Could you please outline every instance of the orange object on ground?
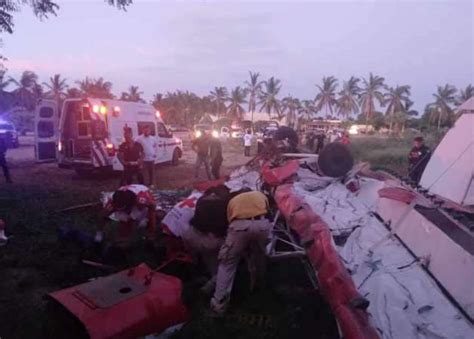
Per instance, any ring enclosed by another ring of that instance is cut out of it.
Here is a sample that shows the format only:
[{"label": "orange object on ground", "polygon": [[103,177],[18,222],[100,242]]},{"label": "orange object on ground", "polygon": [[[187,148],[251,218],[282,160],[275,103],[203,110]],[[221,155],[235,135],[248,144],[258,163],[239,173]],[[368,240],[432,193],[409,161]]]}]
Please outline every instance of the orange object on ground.
[{"label": "orange object on ground", "polygon": [[153,271],[145,264],[141,264],[136,267],[86,283],[51,293],[50,296],[60,303],[82,322],[92,339],[109,338],[134,338],[161,332],[171,326],[184,322],[188,319],[188,312],[181,299],[182,284],[178,278]]}]

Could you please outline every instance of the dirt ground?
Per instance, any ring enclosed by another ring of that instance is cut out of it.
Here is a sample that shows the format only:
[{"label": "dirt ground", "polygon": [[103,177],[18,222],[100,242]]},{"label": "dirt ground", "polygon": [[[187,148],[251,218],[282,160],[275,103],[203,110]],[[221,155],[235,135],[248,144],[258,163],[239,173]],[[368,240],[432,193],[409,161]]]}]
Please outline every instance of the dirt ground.
[{"label": "dirt ground", "polygon": [[[118,183],[118,177],[99,178],[80,178],[74,171],[59,169],[55,163],[39,164],[34,163],[34,151],[30,140],[23,140],[20,148],[8,151],[7,158],[9,160],[14,183],[6,185],[0,177],[0,217],[6,221],[9,244],[0,248],[0,338],[53,338],[72,337],[83,337],[81,333],[70,334],[62,327],[60,322],[49,309],[52,303],[46,295],[56,290],[75,285],[111,272],[84,265],[81,260],[93,256],[88,249],[77,244],[58,240],[57,229],[62,226],[68,226],[93,234],[99,219],[100,208],[96,207],[65,213],[56,212],[70,206],[98,201],[101,192],[114,190]],[[210,322],[202,317],[202,309],[198,308],[197,316],[174,337],[183,338],[251,338],[255,337],[282,338],[292,337],[333,338],[335,331],[335,324],[326,305],[314,291],[306,285],[304,274],[299,283],[294,281],[289,285],[274,283],[271,291],[243,298],[235,313],[217,322]],[[192,187],[194,181],[194,156],[189,146],[189,141],[185,141],[185,153],[178,166],[160,165],[157,172],[157,189],[184,189]],[[227,174],[234,168],[246,162],[249,158],[244,157],[242,146],[236,145],[224,145],[224,161],[222,173]],[[138,244],[133,255],[127,259],[127,266],[145,262],[155,268],[162,258],[160,253]],[[277,282],[281,277],[294,279],[301,271],[295,272],[293,263],[272,266],[270,273]],[[261,317],[268,317],[267,326],[252,320]],[[315,320],[318,325],[316,330],[307,328],[309,323],[313,327]],[[308,320],[302,324],[301,319]]]}]

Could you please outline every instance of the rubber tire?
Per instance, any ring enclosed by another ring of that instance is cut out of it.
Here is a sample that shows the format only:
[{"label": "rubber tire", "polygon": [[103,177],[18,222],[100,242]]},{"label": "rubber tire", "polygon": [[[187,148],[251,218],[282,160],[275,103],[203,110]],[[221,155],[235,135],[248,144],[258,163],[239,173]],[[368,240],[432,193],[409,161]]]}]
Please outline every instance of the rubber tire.
[{"label": "rubber tire", "polygon": [[351,153],[349,148],[341,143],[337,142],[326,144],[321,151],[318,158],[318,166],[321,171],[325,176],[334,177],[342,177],[348,173],[352,168],[354,164],[354,159]]},{"label": "rubber tire", "polygon": [[181,157],[181,152],[179,148],[175,148],[173,154],[172,161],[171,159],[171,164],[174,166],[178,166],[179,162],[179,160]]}]

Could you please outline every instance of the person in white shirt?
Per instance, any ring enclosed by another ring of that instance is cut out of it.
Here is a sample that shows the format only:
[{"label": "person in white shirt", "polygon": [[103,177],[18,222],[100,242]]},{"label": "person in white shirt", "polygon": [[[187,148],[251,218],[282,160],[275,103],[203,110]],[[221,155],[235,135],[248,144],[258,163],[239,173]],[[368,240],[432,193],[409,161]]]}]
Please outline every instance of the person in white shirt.
[{"label": "person in white shirt", "polygon": [[153,188],[155,184],[155,175],[154,177],[156,155],[157,151],[157,141],[155,136],[151,135],[151,131],[150,126],[145,126],[143,130],[143,134],[138,137],[136,141],[143,147],[144,156],[143,167],[144,177],[146,172],[148,177],[150,187]]},{"label": "person in white shirt", "polygon": [[251,132],[248,128],[246,132],[246,133],[243,138],[244,138],[244,155],[246,156],[250,156],[250,150],[252,142],[252,137]]}]

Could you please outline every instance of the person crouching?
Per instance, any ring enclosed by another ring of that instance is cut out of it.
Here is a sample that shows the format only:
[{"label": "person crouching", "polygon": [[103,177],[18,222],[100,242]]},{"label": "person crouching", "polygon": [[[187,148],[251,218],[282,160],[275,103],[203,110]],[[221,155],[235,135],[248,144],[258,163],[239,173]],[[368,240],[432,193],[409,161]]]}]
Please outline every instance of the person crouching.
[{"label": "person crouching", "polygon": [[251,289],[255,286],[256,282],[262,282],[265,269],[265,247],[268,241],[271,224],[267,217],[269,211],[268,200],[263,193],[256,191],[241,193],[230,200],[227,207],[227,218],[230,223],[227,231],[227,235],[224,243],[220,249],[218,258],[219,262],[217,273],[215,291],[210,304],[212,311],[219,315],[224,313],[229,302],[233,284],[239,262],[245,255],[247,257],[251,280]]},{"label": "person crouching", "polygon": [[103,202],[104,208],[104,218],[97,231],[95,237],[95,242],[102,242],[104,235],[104,231],[106,220],[119,221],[118,235],[114,241],[119,245],[127,245],[130,239],[131,234],[135,228],[146,228],[146,235],[148,239],[154,237],[156,226],[156,205],[154,197],[146,186],[136,184],[124,186],[115,191],[112,196],[106,197]]}]

